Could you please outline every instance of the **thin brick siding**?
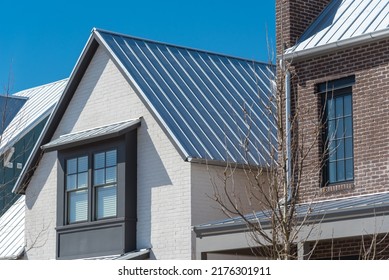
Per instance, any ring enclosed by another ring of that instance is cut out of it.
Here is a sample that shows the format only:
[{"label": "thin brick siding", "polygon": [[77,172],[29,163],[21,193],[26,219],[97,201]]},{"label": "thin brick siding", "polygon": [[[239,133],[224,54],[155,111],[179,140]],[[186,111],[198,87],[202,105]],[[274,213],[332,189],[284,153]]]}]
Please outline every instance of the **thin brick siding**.
[{"label": "thin brick siding", "polygon": [[385,260],[389,259],[389,240],[388,236],[382,235],[378,235],[373,237],[369,236],[360,237],[356,238],[342,239],[328,240],[323,240],[316,244],[310,244],[313,249],[310,259],[329,259],[336,260],[341,258],[358,259],[366,259]]},{"label": "thin brick siding", "polygon": [[297,40],[314,20],[331,1],[332,0],[276,0],[276,20],[277,42],[277,52],[279,55],[281,48],[281,42],[285,43],[285,49],[294,45]]},{"label": "thin brick siding", "polygon": [[[104,51],[99,47],[89,66],[55,133],[53,139],[62,134],[69,133],[133,118],[143,117],[141,126],[138,131],[138,200],[137,248],[152,248],[151,258],[159,259],[191,259],[191,215],[190,164],[184,161],[157,122]],[[27,240],[29,235],[34,236],[47,227],[47,241],[43,246],[32,249],[27,255],[29,259],[55,258],[56,188],[56,153],[52,152],[44,155],[27,189],[27,194],[26,227],[30,232],[26,232]]]},{"label": "thin brick siding", "polygon": [[[306,200],[352,196],[385,191],[389,191],[389,135],[388,131],[389,123],[389,40],[382,40],[327,54],[319,57],[308,59],[304,61],[294,62],[294,74],[293,85],[294,95],[297,99],[297,103],[303,115],[299,123],[299,133],[304,132],[306,146],[314,141],[313,132],[319,122],[321,103],[321,97],[315,93],[315,86],[319,83],[355,74],[355,83],[352,89],[353,109],[354,162],[354,180],[352,184],[341,185],[320,189],[320,174],[315,174],[303,183],[302,199]],[[323,139],[319,139],[314,146],[305,165],[307,174],[308,168],[319,164],[322,147],[320,145]]]},{"label": "thin brick siding", "polygon": [[44,155],[34,174],[26,191],[26,200],[25,233],[26,251],[25,258],[30,259],[54,259],[56,250],[56,234],[54,229],[56,225],[56,206],[57,158],[57,152],[51,152]]}]

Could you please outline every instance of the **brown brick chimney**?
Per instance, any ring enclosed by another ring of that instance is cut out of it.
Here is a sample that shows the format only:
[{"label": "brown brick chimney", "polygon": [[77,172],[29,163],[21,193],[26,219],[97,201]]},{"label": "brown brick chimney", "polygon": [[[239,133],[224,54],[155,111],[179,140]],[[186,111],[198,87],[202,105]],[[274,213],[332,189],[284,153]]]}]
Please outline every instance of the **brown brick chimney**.
[{"label": "brown brick chimney", "polygon": [[276,21],[277,43],[277,54],[280,54],[282,41],[284,43],[284,47],[288,48],[294,45],[297,40],[314,20],[332,0],[276,0]]}]

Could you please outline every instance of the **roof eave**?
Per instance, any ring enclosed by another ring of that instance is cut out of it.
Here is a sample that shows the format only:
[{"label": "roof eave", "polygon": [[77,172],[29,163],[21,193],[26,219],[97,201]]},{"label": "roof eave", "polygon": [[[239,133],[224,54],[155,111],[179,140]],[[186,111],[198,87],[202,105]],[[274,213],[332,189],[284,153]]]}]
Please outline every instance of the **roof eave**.
[{"label": "roof eave", "polygon": [[[336,221],[347,220],[358,218],[363,218],[376,217],[381,215],[388,215],[389,205],[385,205],[379,206],[370,205],[362,207],[358,207],[357,209],[346,209],[329,211],[325,213],[321,213],[313,214],[306,219],[305,215],[297,219],[301,222],[304,221],[304,223],[309,224],[323,223]],[[240,232],[244,232],[249,230],[247,224],[240,220],[233,223],[210,225],[206,225],[194,226],[193,229],[197,237],[201,238],[201,237],[220,234],[224,234]],[[268,219],[263,221],[261,221],[261,225],[264,230],[271,229],[271,223]]]},{"label": "roof eave", "polygon": [[389,28],[369,33],[343,40],[316,47],[304,50],[287,53],[278,56],[278,59],[282,59],[291,61],[296,62],[294,61],[299,61],[316,56],[322,55],[333,51],[351,47],[375,41],[389,37]]}]

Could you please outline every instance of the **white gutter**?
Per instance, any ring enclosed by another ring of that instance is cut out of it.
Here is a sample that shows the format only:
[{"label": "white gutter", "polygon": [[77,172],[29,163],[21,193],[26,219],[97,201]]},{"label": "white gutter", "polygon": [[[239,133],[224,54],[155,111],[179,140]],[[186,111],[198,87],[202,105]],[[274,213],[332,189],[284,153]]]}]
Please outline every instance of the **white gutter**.
[{"label": "white gutter", "polygon": [[[298,51],[293,51],[293,47],[289,49],[289,53],[283,54],[283,59],[288,60],[298,60],[304,57],[304,58],[328,52],[338,48],[344,48],[368,42],[369,41],[377,40],[389,37],[389,28],[381,30],[364,34],[359,36],[353,37],[346,39],[327,44],[311,48]],[[295,48],[299,48],[297,44]]]}]

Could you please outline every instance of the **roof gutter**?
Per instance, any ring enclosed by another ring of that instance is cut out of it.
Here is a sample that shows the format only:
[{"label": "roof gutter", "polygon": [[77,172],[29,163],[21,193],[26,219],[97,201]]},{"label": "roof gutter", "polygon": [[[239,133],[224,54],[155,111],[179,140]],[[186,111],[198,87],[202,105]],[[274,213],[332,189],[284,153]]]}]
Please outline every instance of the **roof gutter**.
[{"label": "roof gutter", "polygon": [[377,31],[346,39],[316,47],[304,50],[294,52],[292,49],[290,53],[285,53],[282,58],[286,60],[293,60],[297,61],[303,59],[301,58],[306,58],[319,55],[319,54],[323,54],[327,53],[336,49],[342,49],[348,47],[362,44],[367,42],[379,40],[384,38],[389,37],[389,28],[385,28],[387,29]]},{"label": "roof gutter", "polygon": [[[388,215],[389,211],[389,204],[378,206],[371,206],[371,205],[360,207],[356,209],[348,209],[336,210],[330,211],[323,213],[322,212],[313,214],[306,219],[305,215],[297,218],[297,222],[303,222],[307,225],[317,224],[361,218],[366,218],[373,217],[384,216]],[[213,235],[228,234],[249,231],[248,225],[244,221],[240,220],[232,223],[212,225],[204,225],[194,226],[193,230],[195,233],[197,238],[200,238]],[[266,230],[272,227],[270,219],[265,219],[261,221],[262,229]]]}]

